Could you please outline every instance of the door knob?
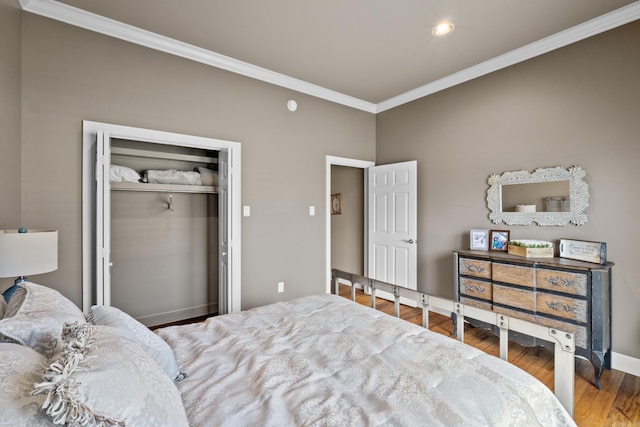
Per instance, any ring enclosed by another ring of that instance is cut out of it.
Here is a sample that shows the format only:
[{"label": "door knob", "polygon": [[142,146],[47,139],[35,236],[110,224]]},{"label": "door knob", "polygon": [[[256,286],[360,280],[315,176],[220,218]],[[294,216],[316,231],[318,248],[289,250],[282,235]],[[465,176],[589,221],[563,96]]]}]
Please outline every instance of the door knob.
[{"label": "door knob", "polygon": [[417,242],[412,239],[403,239],[402,241],[407,243],[412,244],[416,243]]}]

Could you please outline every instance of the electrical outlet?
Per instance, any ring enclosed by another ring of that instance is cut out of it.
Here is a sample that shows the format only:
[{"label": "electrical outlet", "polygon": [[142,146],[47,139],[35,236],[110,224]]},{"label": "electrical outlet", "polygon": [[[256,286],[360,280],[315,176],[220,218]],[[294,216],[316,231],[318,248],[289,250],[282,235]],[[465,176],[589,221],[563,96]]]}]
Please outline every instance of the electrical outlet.
[{"label": "electrical outlet", "polygon": [[284,292],[284,282],[278,282],[278,293],[280,293]]}]

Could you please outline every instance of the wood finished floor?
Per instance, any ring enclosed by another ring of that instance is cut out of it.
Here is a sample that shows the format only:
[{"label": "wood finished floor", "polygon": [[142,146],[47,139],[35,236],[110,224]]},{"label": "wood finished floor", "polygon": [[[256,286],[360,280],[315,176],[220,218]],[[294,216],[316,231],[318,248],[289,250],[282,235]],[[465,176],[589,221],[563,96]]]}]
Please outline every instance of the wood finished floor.
[{"label": "wood finished floor", "polygon": [[[601,379],[602,390],[596,389],[593,383],[594,369],[590,363],[581,359],[576,359],[575,400],[574,419],[579,427],[640,427],[640,377],[615,370],[605,370]],[[534,376],[553,390],[553,351],[543,347],[526,347],[513,343],[509,343],[509,361]],[[470,345],[495,356],[499,356],[499,339],[490,331],[465,325],[465,342]],[[452,325],[450,318],[434,313],[430,313],[428,329],[451,337]],[[401,305],[400,318],[419,325],[422,324],[422,309]],[[393,302],[377,298],[375,308],[393,316],[394,310]],[[356,291],[356,302],[370,307],[370,296],[365,294],[360,290]],[[351,287],[340,285],[340,295],[350,299]]]}]

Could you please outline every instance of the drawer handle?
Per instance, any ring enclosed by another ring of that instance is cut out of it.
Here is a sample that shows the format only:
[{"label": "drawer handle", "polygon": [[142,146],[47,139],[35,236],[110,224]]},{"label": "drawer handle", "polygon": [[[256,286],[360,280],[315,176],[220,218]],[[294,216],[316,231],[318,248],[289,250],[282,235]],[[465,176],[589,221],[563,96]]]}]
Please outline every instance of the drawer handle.
[{"label": "drawer handle", "polygon": [[478,273],[480,272],[484,272],[485,270],[485,268],[483,266],[479,265],[465,264],[465,266],[469,271]]},{"label": "drawer handle", "polygon": [[478,293],[483,293],[485,292],[485,288],[477,285],[467,285],[466,287],[468,291],[470,291]]},{"label": "drawer handle", "polygon": [[550,277],[546,278],[546,280],[549,284],[557,286],[569,287],[570,286],[575,286],[574,281],[559,277]]},{"label": "drawer handle", "polygon": [[568,304],[560,302],[547,302],[547,305],[550,309],[558,311],[563,311],[567,313],[575,313],[576,309],[572,306]]}]

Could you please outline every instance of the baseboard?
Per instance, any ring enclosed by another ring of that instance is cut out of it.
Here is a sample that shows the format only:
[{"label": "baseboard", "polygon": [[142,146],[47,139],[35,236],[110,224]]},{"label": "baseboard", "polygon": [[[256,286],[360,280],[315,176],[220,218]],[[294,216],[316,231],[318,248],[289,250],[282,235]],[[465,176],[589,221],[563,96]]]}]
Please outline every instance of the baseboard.
[{"label": "baseboard", "polygon": [[640,359],[614,352],[612,352],[612,368],[616,370],[622,371],[640,377]]},{"label": "baseboard", "polygon": [[[352,283],[349,281],[345,279],[339,277],[338,279],[338,283],[341,284],[349,286],[352,286]],[[353,284],[353,285],[355,288],[363,290],[364,288],[365,287],[361,284],[357,283]]]},{"label": "baseboard", "polygon": [[218,302],[214,303],[206,304],[185,308],[159,313],[136,317],[138,321],[146,326],[160,325],[170,323],[181,320],[199,317],[218,312]]}]

